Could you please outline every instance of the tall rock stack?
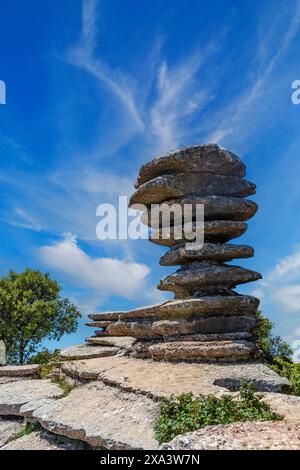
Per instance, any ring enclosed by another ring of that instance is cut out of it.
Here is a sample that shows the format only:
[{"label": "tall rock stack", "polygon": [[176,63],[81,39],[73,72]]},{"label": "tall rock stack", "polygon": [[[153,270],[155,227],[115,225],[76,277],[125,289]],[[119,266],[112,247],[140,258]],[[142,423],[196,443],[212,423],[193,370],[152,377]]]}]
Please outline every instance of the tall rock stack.
[{"label": "tall rock stack", "polygon": [[[143,204],[148,208],[142,220],[151,225],[150,205],[165,203],[167,207],[175,203],[182,207],[186,204],[193,205],[192,217],[179,231],[183,235],[178,238],[178,226],[164,227],[161,220],[154,228],[151,238],[152,242],[169,247],[169,251],[160,259],[160,264],[166,266],[180,266],[176,272],[167,276],[160,281],[158,288],[163,291],[172,291],[175,295],[174,300],[130,311],[101,313],[90,315],[92,321],[87,325],[101,328],[95,336],[87,339],[89,344],[113,344],[125,336],[132,346],[128,353],[135,357],[174,361],[228,361],[247,360],[259,356],[255,343],[255,333],[257,325],[256,314],[259,302],[255,297],[237,294],[234,290],[237,285],[260,279],[259,273],[237,266],[225,263],[235,259],[253,257],[254,251],[250,246],[227,243],[232,239],[241,236],[247,229],[246,221],[257,212],[257,204],[247,198],[255,193],[255,185],[244,179],[246,171],[245,166],[239,158],[227,150],[211,144],[187,148],[155,159],[141,167],[136,186],[136,192],[131,196],[130,205]],[[195,218],[197,204],[204,204],[204,245],[200,248],[188,249],[186,244],[188,231],[198,229]]]}]

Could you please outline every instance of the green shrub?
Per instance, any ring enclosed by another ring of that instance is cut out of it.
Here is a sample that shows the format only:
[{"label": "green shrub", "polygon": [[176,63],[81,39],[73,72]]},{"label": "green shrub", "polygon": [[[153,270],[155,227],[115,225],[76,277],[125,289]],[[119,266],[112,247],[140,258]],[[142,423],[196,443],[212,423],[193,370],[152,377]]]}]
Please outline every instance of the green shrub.
[{"label": "green shrub", "polygon": [[278,336],[272,336],[273,323],[262,315],[261,312],[257,312],[257,316],[259,320],[257,344],[261,350],[265,359],[271,368],[280,375],[286,377],[290,382],[292,389],[292,394],[300,395],[300,363],[293,363],[292,356],[293,352],[289,345]]},{"label": "green shrub", "polygon": [[58,348],[51,352],[49,349],[45,348],[44,349],[31,356],[29,360],[28,359],[27,364],[47,364],[55,362],[60,360],[60,351]]},{"label": "green shrub", "polygon": [[252,420],[281,420],[283,417],[272,411],[270,405],[262,401],[262,396],[255,394],[255,390],[252,384],[242,382],[239,397],[233,397],[228,395],[218,398],[213,395],[193,397],[192,393],[186,393],[176,396],[172,396],[161,404],[160,415],[155,425],[156,438],[160,443],[169,441],[177,435],[196,430],[210,425],[223,424]]},{"label": "green shrub", "polygon": [[292,394],[300,396],[300,363],[295,363],[290,360],[285,359],[279,356],[273,358],[270,366],[274,371],[288,379],[292,387]]}]

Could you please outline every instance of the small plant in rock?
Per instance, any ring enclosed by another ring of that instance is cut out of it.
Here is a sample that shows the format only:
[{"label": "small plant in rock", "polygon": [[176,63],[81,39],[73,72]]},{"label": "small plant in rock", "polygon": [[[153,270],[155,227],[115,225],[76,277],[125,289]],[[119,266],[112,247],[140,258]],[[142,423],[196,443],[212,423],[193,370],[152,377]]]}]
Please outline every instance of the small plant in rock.
[{"label": "small plant in rock", "polygon": [[206,426],[221,424],[225,425],[236,422],[256,420],[281,420],[282,416],[274,412],[269,405],[263,401],[263,396],[255,393],[253,385],[245,382],[241,384],[240,393],[238,397],[233,397],[228,394],[219,399],[213,395],[193,397],[192,393],[186,393],[176,396],[172,396],[161,404],[160,415],[155,425],[156,438],[160,443],[169,441],[177,435],[197,430]]},{"label": "small plant in rock", "polygon": [[13,436],[12,435],[8,441],[9,442],[13,441],[22,437],[30,434],[36,431],[38,431],[42,430],[42,428],[40,424],[36,422],[29,423],[28,421],[22,430],[17,433],[16,432]]}]

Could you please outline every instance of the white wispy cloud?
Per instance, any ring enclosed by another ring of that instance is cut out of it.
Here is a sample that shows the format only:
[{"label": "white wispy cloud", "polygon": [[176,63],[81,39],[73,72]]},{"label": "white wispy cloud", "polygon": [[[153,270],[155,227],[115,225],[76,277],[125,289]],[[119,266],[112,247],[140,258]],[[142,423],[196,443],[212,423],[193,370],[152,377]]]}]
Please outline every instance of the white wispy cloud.
[{"label": "white wispy cloud", "polygon": [[[279,66],[285,55],[289,50],[291,43],[295,40],[300,28],[300,1],[296,0],[290,10],[290,15],[289,22],[282,36],[282,34],[279,27],[272,29],[272,35],[277,37],[271,41],[268,35],[268,30],[263,26],[263,36],[257,46],[257,53],[249,67],[255,77],[253,81],[241,92],[239,96],[233,97],[227,109],[223,109],[221,113],[217,112],[220,118],[215,119],[218,125],[205,137],[209,141],[219,143],[233,142],[235,139],[244,141],[252,130],[261,124],[266,116],[269,118],[270,108],[266,103],[275,96],[279,103],[278,89],[276,90],[275,84],[282,70],[278,74],[274,73]],[[276,47],[270,43],[275,41],[277,43]]]},{"label": "white wispy cloud", "polygon": [[150,53],[150,59],[144,59],[148,71],[141,77],[135,77],[129,71],[115,70],[101,58],[101,45],[97,40],[98,32],[97,25],[101,20],[97,0],[83,0],[82,19],[82,29],[79,42],[68,50],[67,59],[71,64],[83,70],[97,79],[100,84],[105,86],[110,93],[118,99],[121,107],[127,111],[128,123],[122,122],[128,131],[127,139],[131,138],[137,133],[141,134],[146,142],[152,142],[152,152],[162,152],[180,146],[185,142],[186,136],[191,134],[191,126],[185,120],[192,115],[196,115],[210,97],[210,93],[197,82],[197,76],[202,65],[215,48],[209,45],[205,50],[198,50],[183,60],[169,64],[165,58],[161,57],[163,40],[154,40],[154,47]]},{"label": "white wispy cloud", "polygon": [[65,279],[75,286],[83,288],[88,288],[99,294],[99,304],[103,298],[108,299],[112,294],[129,299],[140,297],[141,293],[146,286],[144,281],[150,272],[149,268],[144,264],[140,264],[128,259],[124,260],[108,258],[92,258],[83,251],[78,244],[75,236],[68,234],[63,240],[44,247],[40,248],[38,253],[41,261],[44,265],[56,272],[63,274]]},{"label": "white wispy cloud", "polygon": [[98,2],[95,0],[84,0],[82,11],[82,26],[81,37],[78,44],[69,50],[67,56],[68,60],[74,65],[84,70],[92,75],[110,90],[119,100],[122,105],[128,112],[137,131],[142,131],[144,128],[144,124],[137,108],[134,96],[134,88],[132,82],[130,83],[125,75],[119,71],[115,71],[100,59],[95,56],[95,51],[97,44],[97,27],[96,25],[98,9]]}]

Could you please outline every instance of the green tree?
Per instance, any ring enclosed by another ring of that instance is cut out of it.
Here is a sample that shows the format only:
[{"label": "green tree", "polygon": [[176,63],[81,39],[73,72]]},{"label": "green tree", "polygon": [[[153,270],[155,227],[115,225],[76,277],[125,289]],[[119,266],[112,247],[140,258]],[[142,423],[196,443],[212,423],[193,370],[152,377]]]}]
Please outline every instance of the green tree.
[{"label": "green tree", "polygon": [[268,318],[264,317],[260,311],[258,311],[257,316],[259,321],[258,325],[257,338],[256,343],[263,353],[263,354],[267,361],[272,361],[274,357],[280,357],[287,360],[291,360],[293,352],[289,345],[279,336],[273,336],[272,332],[274,325]]},{"label": "green tree", "polygon": [[68,299],[60,297],[61,286],[56,281],[52,279],[48,273],[44,274],[35,270],[27,269],[19,274],[12,271],[7,276],[0,278],[0,337],[6,343],[8,362],[12,363],[23,364],[27,362],[32,354],[38,350],[43,340],[59,340],[64,334],[76,331],[80,314],[78,310]]}]

